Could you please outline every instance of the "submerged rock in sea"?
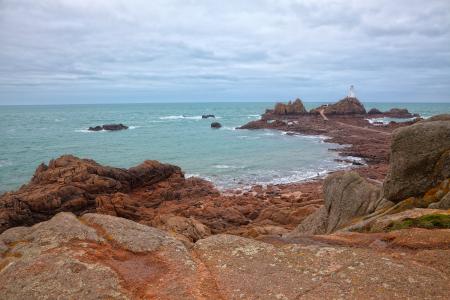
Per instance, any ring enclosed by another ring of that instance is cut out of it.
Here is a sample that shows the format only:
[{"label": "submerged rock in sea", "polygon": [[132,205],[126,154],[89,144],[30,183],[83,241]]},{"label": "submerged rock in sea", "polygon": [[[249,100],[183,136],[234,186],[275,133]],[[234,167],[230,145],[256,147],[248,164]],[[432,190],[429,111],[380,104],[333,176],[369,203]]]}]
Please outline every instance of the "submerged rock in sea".
[{"label": "submerged rock in sea", "polygon": [[106,124],[101,126],[89,127],[88,130],[91,131],[99,131],[103,130],[110,131],[116,131],[128,129],[128,126],[126,126],[120,123],[121,124]]},{"label": "submerged rock in sea", "polygon": [[215,122],[211,123],[211,128],[213,128],[217,129],[222,127],[222,125],[218,122]]},{"label": "submerged rock in sea", "polygon": [[444,180],[450,177],[450,121],[440,118],[436,115],[435,119],[422,121],[410,126],[398,129],[394,131],[392,139],[389,170],[383,186],[383,195],[389,200],[395,202],[399,202],[409,197],[417,196],[421,196],[440,181]]},{"label": "submerged rock in sea", "polygon": [[205,114],[207,115],[202,115],[202,119],[215,118],[215,115],[211,114]]}]

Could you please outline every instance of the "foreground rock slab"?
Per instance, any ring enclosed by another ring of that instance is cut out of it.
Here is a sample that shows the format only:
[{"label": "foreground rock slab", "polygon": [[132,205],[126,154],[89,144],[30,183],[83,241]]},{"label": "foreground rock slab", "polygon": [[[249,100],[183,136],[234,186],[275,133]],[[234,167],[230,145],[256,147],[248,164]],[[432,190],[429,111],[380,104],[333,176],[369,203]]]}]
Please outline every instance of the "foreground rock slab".
[{"label": "foreground rock slab", "polygon": [[[357,234],[357,238],[347,239],[348,235],[340,236],[323,236],[323,243],[312,238],[306,243],[301,240],[280,240],[273,244],[225,234],[216,235],[197,241],[193,247],[189,248],[163,231],[121,218],[97,214],[86,214],[79,218],[70,213],[59,213],[50,220],[30,227],[17,227],[9,229],[0,235],[0,299],[54,299],[58,298],[99,299],[274,299],[363,298],[384,299],[388,298],[405,299],[446,299],[450,291],[448,283],[450,250],[429,248],[434,243],[428,243],[427,248],[411,252],[403,249],[401,243],[385,252],[355,244],[349,246],[339,246],[335,242],[361,241],[368,238],[363,234]],[[420,236],[423,240],[426,236],[442,236],[448,241],[450,229],[436,235],[430,231],[422,230]],[[413,238],[415,234],[399,236],[404,243]]]},{"label": "foreground rock slab", "polygon": [[124,219],[98,214],[87,214],[80,219],[69,213],[60,213],[50,220],[30,227],[15,227],[0,235],[0,299],[55,299],[59,298],[80,299],[183,299],[216,298],[216,292],[203,278],[205,272],[192,257],[182,243],[172,238],[162,231]]}]

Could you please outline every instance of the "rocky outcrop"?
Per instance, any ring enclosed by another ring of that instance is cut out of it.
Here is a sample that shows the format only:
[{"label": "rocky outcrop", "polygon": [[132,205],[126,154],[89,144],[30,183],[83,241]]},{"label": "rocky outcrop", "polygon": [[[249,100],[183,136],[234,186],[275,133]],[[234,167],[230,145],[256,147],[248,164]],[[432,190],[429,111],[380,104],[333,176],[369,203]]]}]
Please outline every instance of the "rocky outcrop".
[{"label": "rocky outcrop", "polygon": [[0,232],[13,226],[31,225],[48,219],[58,212],[69,211],[79,215],[94,212],[125,218],[169,231],[172,235],[186,242],[194,242],[211,234],[230,232],[245,236],[256,236],[285,232],[297,226],[305,217],[316,209],[322,202],[320,182],[315,182],[279,187],[256,188],[250,192],[238,191],[234,193],[223,195],[210,182],[195,177],[185,178],[180,168],[155,161],[147,161],[128,170],[103,166],[92,160],[82,159],[72,156],[64,156],[38,167],[32,180],[17,191],[0,195]]},{"label": "rocky outcrop", "polygon": [[[342,298],[405,299],[445,299],[450,292],[448,281],[449,276],[448,253],[439,248],[450,236],[450,230],[436,232],[431,236],[430,231],[398,232],[385,236],[370,236],[352,233],[353,247],[339,245],[350,241],[349,235],[326,236],[308,240],[282,241],[273,244],[230,235],[216,235],[197,241],[193,247],[189,248],[163,231],[120,218],[96,214],[87,214],[79,218],[69,213],[60,213],[48,221],[29,227],[15,227],[0,234],[0,295],[5,299],[57,299],[61,298],[104,299],[320,299]],[[381,245],[390,250],[384,252],[363,244],[369,237],[372,241],[371,245]]]},{"label": "rocky outcrop", "polygon": [[391,205],[380,198],[381,188],[368,182],[355,172],[344,172],[330,175],[325,180],[323,187],[325,205],[314,213],[310,215],[291,233],[287,236],[295,236],[305,234],[318,234],[331,233],[347,225],[355,218],[369,214],[378,209]]},{"label": "rocky outcrop", "polygon": [[[94,212],[98,209],[107,213],[109,208],[115,215],[128,217],[137,221],[141,214],[140,210],[144,210],[153,204],[176,197],[183,196],[170,189],[190,186],[189,194],[196,194],[204,188],[203,193],[216,193],[215,189],[209,183],[200,180],[191,185],[192,180],[186,181],[179,167],[154,161],[148,161],[127,170],[99,165],[94,160],[82,159],[69,155],[65,155],[55,160],[50,161],[49,165],[41,164],[36,170],[30,183],[21,187],[18,191],[6,193],[0,196],[0,232],[12,226],[30,225],[45,220],[62,211],[71,211],[78,215],[88,212]],[[149,194],[145,204],[129,197],[128,193],[137,192],[142,189],[148,191],[158,183],[165,183],[165,187],[161,187],[158,191],[152,191],[153,197]]]},{"label": "rocky outcrop", "polygon": [[399,202],[407,198],[415,196],[422,196],[431,188],[443,180],[450,177],[450,121],[440,121],[437,116],[438,121],[430,120],[423,121],[410,126],[398,129],[394,131],[392,140],[389,171],[383,186],[383,193],[385,198],[394,202]]},{"label": "rocky outcrop", "polygon": [[205,114],[207,115],[202,115],[202,119],[215,118],[215,115],[211,114]]},{"label": "rocky outcrop", "polygon": [[301,115],[306,114],[308,113],[304,106],[303,102],[299,99],[297,98],[294,102],[290,101],[286,104],[282,103],[276,103],[276,104],[273,110],[269,111],[269,112],[274,114],[277,115]]},{"label": "rocky outcrop", "polygon": [[211,128],[218,129],[222,127],[222,125],[218,122],[214,122],[212,123],[211,124]]},{"label": "rocky outcrop", "polygon": [[407,118],[420,117],[420,115],[411,113],[405,108],[393,108],[388,111],[383,112],[375,108],[372,108],[367,114],[372,118],[382,117],[399,118]]},{"label": "rocky outcrop", "polygon": [[100,131],[104,130],[109,131],[116,131],[128,129],[128,126],[126,126],[120,123],[121,124],[106,124],[101,126],[89,127],[88,130],[91,131]]},{"label": "rocky outcrop", "polygon": [[419,115],[410,113],[406,108],[393,108],[383,113],[385,115],[394,118],[404,118],[419,117]]},{"label": "rocky outcrop", "polygon": [[312,114],[319,114],[322,110],[325,115],[346,115],[365,114],[366,112],[365,108],[361,102],[356,98],[347,97],[333,104],[323,105],[310,111]]}]

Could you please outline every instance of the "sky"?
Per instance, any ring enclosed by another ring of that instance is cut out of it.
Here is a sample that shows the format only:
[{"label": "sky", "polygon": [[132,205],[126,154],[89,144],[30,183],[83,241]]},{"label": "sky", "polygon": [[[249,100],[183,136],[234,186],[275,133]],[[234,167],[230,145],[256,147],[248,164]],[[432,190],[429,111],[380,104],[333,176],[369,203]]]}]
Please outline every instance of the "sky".
[{"label": "sky", "polygon": [[350,85],[355,85],[358,98],[364,101],[401,102],[450,102],[450,0],[444,0],[328,0],[238,0],[216,1],[176,0],[0,0],[0,104],[51,104],[84,103],[256,101],[275,101],[292,99],[299,97],[305,101],[335,101],[345,96]]}]

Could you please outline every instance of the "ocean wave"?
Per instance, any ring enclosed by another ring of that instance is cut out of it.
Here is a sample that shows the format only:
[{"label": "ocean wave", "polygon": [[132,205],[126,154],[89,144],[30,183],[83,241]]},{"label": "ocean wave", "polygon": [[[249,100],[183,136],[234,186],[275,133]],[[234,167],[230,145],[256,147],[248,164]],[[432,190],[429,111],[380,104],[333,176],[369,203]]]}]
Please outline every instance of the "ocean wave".
[{"label": "ocean wave", "polygon": [[239,135],[241,136],[237,136],[237,138],[242,139],[259,139],[262,137],[258,136],[253,136]]},{"label": "ocean wave", "polygon": [[143,126],[129,126],[130,131],[131,130],[136,129],[141,127]]},{"label": "ocean wave", "polygon": [[172,115],[168,116],[163,116],[158,118],[161,120],[173,120],[184,119],[197,120],[201,120],[202,118],[202,116],[193,116],[175,115]]},{"label": "ocean wave", "polygon": [[[388,124],[392,121],[399,123],[407,122],[411,121],[415,119],[415,117],[409,118],[397,118],[384,117],[380,118],[370,118],[366,119],[369,123],[376,126],[379,125],[379,126]],[[424,116],[423,118],[425,118]]]},{"label": "ocean wave", "polygon": [[86,133],[102,132],[106,132],[106,130],[92,131],[91,131],[87,129],[78,129],[74,130],[75,132]]},{"label": "ocean wave", "polygon": [[215,165],[212,167],[219,169],[240,169],[244,168],[244,166],[240,166],[228,165],[222,165],[218,164],[220,165]]},{"label": "ocean wave", "polygon": [[220,129],[224,130],[228,130],[235,131],[236,129],[236,127],[231,127],[225,126]]}]

